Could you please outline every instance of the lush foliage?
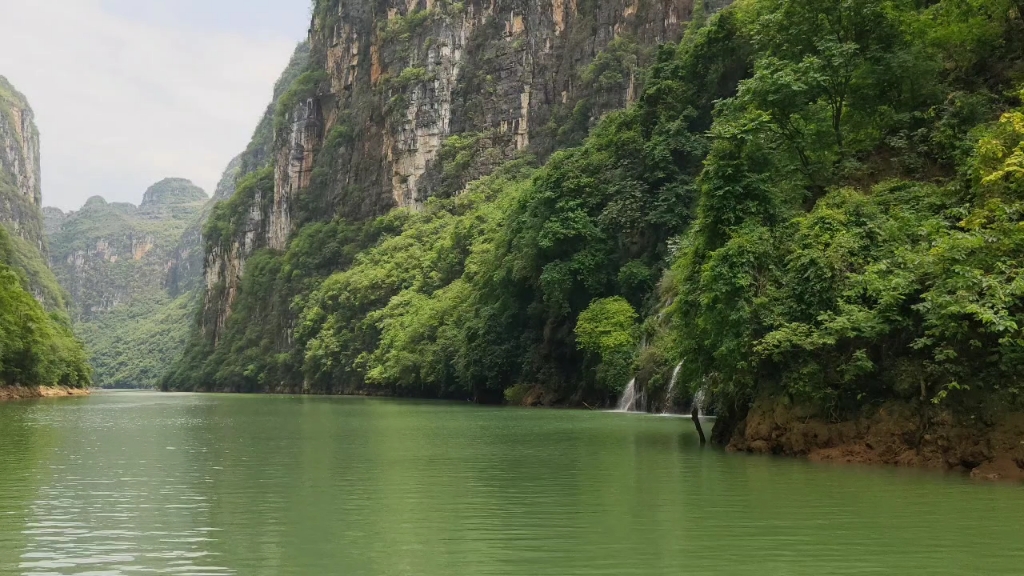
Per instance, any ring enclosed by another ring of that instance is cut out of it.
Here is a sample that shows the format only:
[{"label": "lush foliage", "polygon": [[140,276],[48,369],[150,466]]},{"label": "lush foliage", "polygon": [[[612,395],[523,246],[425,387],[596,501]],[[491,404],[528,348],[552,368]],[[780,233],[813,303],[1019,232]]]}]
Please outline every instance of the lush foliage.
[{"label": "lush foliage", "polygon": [[[108,203],[99,197],[90,198],[82,209],[65,215],[50,209],[60,217],[47,226],[53,271],[69,294],[75,332],[85,345],[98,387],[154,388],[172,361],[181,354],[188,331],[189,305],[194,299],[192,294],[171,296],[168,263],[179,263],[188,247],[182,244],[182,233],[199,225],[207,197],[204,191],[185,179],[166,179],[148,188],[139,207],[125,203]],[[181,271],[174,276],[178,286],[195,284],[201,271],[198,265]]]},{"label": "lush foliage", "polygon": [[75,332],[86,345],[96,384],[105,388],[153,388],[158,384],[170,365],[183,352],[195,303],[195,293],[186,293],[173,300],[162,291],[148,291],[138,294],[129,302],[91,320],[77,322]]},{"label": "lush foliage", "polygon": [[[714,141],[702,172],[696,224],[686,233],[671,278],[679,298],[674,304],[676,340],[686,379],[698,386],[707,383],[726,409],[741,408],[757,395],[784,393],[815,404],[837,417],[870,401],[898,397],[971,406],[1015,400],[1019,392],[1020,248],[1012,177],[1016,142],[1012,115],[997,123],[999,108],[1020,104],[1008,89],[1021,72],[1021,22],[1019,10],[1005,2],[942,2],[924,11],[900,2],[794,2],[767,0],[750,5],[749,37],[756,48],[753,75],[740,83],[737,96],[719,104],[711,134]],[[982,61],[1001,73],[978,75]],[[990,19],[971,25],[976,8]],[[964,58],[975,52],[964,69],[949,54]]]},{"label": "lush foliage", "polygon": [[[944,0],[926,5],[900,0],[752,0],[695,21],[680,44],[660,47],[634,105],[606,116],[579,147],[557,153],[539,168],[522,159],[470,185],[454,199],[433,199],[421,213],[397,211],[371,222],[306,225],[283,254],[262,253],[249,261],[227,334],[220,343],[197,341],[207,351],[184,359],[170,386],[323,392],[361,390],[516,401],[611,403],[631,374],[650,389],[662,389],[679,361],[682,395],[707,386],[723,413],[738,415],[760,394],[785,394],[838,417],[871,402],[903,397],[971,409],[1020,400],[1024,367],[1024,105],[1024,22],[1015,0]],[[636,45],[623,38],[584,71],[587,78],[613,88],[635,73]],[[465,134],[450,138],[440,152],[453,183],[472,163],[487,135]]]},{"label": "lush foliage", "polygon": [[598,368],[596,379],[599,385],[616,392],[620,391],[629,377],[633,354],[636,347],[636,313],[632,306],[622,297],[618,296],[596,300],[579,315],[575,330],[575,334],[578,347],[589,355]]},{"label": "lush foliage", "polygon": [[61,310],[47,312],[28,290],[28,276],[18,268],[13,268],[4,255],[9,252],[12,239],[4,227],[0,226],[0,385],[48,386],[61,385],[76,387],[88,386],[90,382],[90,371],[83,348],[72,333],[67,315]]}]

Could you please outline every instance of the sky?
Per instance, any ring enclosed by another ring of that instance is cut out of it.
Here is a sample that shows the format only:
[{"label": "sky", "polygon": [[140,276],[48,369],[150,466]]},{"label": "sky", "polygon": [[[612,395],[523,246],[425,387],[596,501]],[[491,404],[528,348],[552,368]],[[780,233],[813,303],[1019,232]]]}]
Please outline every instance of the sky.
[{"label": "sky", "polygon": [[0,73],[30,100],[40,132],[43,204],[67,210],[78,209],[90,196],[138,204],[147,186],[165,177],[189,178],[211,194],[229,160],[244,149],[271,97],[273,83],[284,69],[297,43],[306,37],[310,19],[310,0],[0,0]]}]

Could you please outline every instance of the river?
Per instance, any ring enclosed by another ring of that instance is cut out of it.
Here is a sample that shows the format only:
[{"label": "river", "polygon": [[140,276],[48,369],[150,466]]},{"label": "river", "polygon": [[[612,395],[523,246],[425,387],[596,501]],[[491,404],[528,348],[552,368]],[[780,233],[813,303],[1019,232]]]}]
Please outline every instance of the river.
[{"label": "river", "polygon": [[734,455],[700,447],[688,419],[564,410],[520,409],[382,399],[125,393],[98,393],[90,397],[0,404],[0,575],[120,574],[244,575],[707,575],[1024,574],[1024,488],[974,482],[961,477],[897,469],[823,465],[788,459]]}]

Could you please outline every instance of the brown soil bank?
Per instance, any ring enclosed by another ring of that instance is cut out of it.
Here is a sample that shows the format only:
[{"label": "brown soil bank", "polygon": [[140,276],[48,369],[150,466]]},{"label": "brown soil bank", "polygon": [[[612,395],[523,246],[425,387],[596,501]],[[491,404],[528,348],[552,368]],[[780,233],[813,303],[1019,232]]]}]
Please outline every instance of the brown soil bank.
[{"label": "brown soil bank", "polygon": [[968,471],[972,477],[993,480],[1024,481],[1024,413],[1005,414],[984,423],[974,418],[957,418],[948,412],[930,408],[923,409],[907,403],[893,402],[866,410],[860,417],[849,421],[834,423],[815,415],[812,411],[777,400],[758,400],[743,420],[738,422],[726,441],[728,450],[805,457],[811,460],[896,465]]},{"label": "brown soil bank", "polygon": [[87,389],[64,387],[65,386],[47,387],[42,386],[34,387],[12,386],[0,386],[0,401],[39,398],[81,396],[87,395],[91,392]]}]

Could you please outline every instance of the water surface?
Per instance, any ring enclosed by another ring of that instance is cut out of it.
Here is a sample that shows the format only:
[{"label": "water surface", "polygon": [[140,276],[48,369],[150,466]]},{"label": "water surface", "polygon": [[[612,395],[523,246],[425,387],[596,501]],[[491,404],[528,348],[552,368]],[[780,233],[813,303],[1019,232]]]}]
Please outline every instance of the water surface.
[{"label": "water surface", "polygon": [[700,448],[688,420],[579,411],[516,409],[378,399],[156,394],[99,393],[92,397],[0,404],[0,575],[114,575],[148,573],[195,575],[616,575],[709,575],[1024,574],[1024,487],[973,483],[961,477],[883,468],[817,465],[794,460],[732,455]]}]

